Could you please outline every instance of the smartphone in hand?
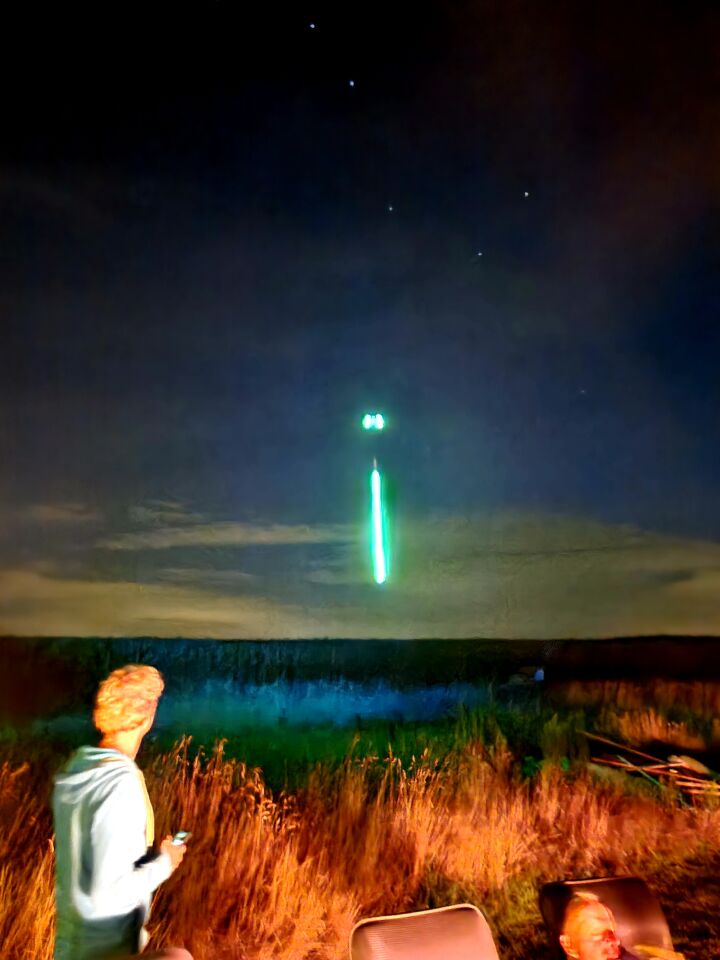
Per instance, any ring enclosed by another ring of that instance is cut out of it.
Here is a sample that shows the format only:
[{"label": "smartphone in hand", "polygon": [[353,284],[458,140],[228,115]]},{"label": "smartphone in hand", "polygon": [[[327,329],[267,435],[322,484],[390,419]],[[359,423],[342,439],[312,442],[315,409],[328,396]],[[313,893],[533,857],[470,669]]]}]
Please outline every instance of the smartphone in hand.
[{"label": "smartphone in hand", "polygon": [[172,843],[175,845],[181,845],[187,842],[187,840],[192,836],[192,832],[182,830],[175,833],[172,838]]}]

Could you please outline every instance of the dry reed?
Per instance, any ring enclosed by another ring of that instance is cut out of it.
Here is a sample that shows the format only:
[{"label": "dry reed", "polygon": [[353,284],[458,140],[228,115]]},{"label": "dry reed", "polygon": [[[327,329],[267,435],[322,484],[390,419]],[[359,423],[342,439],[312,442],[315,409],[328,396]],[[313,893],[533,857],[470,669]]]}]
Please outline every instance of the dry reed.
[{"label": "dry reed", "polygon": [[720,683],[711,682],[656,679],[638,683],[622,680],[588,681],[573,681],[556,685],[551,697],[565,708],[596,710],[598,714],[594,727],[633,745],[663,743],[679,749],[703,751],[720,747]]},{"label": "dry reed", "polygon": [[[159,836],[181,826],[194,832],[184,864],[157,894],[152,921],[153,943],[185,944],[197,960],[254,960],[258,958],[333,960],[346,956],[349,930],[359,916],[418,908],[447,899],[458,889],[481,905],[491,903],[510,882],[641,869],[660,856],[677,862],[720,840],[720,809],[698,805],[684,808],[611,784],[598,783],[581,765],[567,776],[551,764],[530,781],[520,778],[513,758],[501,742],[489,749],[475,741],[441,761],[426,752],[404,767],[396,757],[347,759],[339,769],[318,765],[298,794],[271,796],[259,771],[224,757],[222,743],[206,761],[189,759],[186,742],[150,763],[146,776],[157,814]],[[47,776],[27,765],[14,767],[7,763],[0,767],[0,941],[4,960],[50,960],[53,925],[51,824],[47,807]]]},{"label": "dry reed", "polygon": [[624,680],[583,681],[577,680],[555,685],[554,695],[567,705],[576,708],[593,707],[611,707],[622,711],[639,710],[652,706],[663,711],[678,710],[699,718],[712,719],[720,714],[720,683],[708,681],[683,681],[663,679],[649,679],[641,683]]}]

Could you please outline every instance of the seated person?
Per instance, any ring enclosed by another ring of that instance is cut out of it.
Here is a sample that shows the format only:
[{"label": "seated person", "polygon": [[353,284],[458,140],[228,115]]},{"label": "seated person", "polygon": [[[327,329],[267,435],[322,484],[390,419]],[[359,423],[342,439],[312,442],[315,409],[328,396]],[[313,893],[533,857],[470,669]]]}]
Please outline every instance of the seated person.
[{"label": "seated person", "polygon": [[622,950],[613,914],[593,893],[578,893],[573,896],[566,909],[559,939],[566,956],[572,960],[618,960],[622,957],[630,959],[632,955]]},{"label": "seated person", "polygon": [[639,945],[634,947],[637,953],[630,953],[623,947],[617,933],[615,919],[611,910],[594,894],[587,892],[580,892],[573,896],[566,909],[559,939],[562,947],[569,960],[683,960],[682,955],[660,947]]}]

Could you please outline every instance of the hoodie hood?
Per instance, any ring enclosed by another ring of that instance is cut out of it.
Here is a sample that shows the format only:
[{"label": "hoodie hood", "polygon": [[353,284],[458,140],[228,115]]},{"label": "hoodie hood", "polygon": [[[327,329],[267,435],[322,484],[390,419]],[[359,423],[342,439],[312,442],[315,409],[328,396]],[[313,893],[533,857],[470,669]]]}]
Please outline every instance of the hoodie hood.
[{"label": "hoodie hood", "polygon": [[92,794],[95,799],[100,800],[131,770],[137,775],[137,768],[133,760],[115,749],[86,746],[81,746],[71,757],[67,763],[55,776],[55,796],[58,801],[74,806]]}]

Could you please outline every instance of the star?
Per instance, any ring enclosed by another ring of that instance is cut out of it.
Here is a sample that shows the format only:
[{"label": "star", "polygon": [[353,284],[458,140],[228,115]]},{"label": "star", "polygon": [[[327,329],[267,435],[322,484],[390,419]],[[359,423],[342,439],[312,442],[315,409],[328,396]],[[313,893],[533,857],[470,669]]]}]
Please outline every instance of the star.
[{"label": "star", "polygon": [[478,257],[482,257],[483,255],[482,251],[478,251],[477,254]]},{"label": "star", "polygon": [[315,23],[311,23],[310,22],[309,27],[313,31],[316,27]]},{"label": "star", "polygon": [[355,81],[353,80],[349,80],[348,82],[350,87],[354,87],[355,85]]},{"label": "star", "polygon": [[529,197],[529,192],[527,191],[524,192],[524,197],[527,198]]},{"label": "star", "polygon": [[387,208],[389,212],[393,212],[394,207],[393,206],[392,204],[389,204]]}]

